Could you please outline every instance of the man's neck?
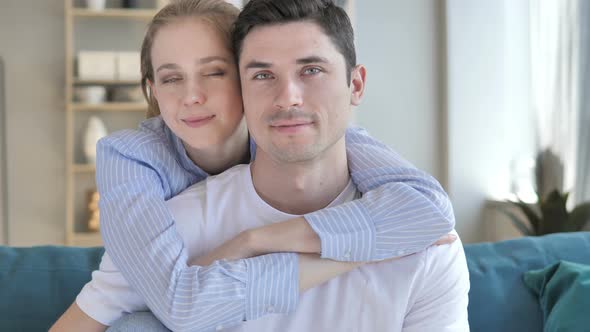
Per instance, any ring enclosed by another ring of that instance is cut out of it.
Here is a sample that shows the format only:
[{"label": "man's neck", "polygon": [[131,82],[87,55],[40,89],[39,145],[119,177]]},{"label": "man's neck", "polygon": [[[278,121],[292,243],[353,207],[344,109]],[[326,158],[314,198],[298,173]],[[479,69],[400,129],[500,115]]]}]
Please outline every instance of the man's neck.
[{"label": "man's neck", "polygon": [[279,162],[263,151],[258,150],[254,161],[251,166],[253,184],[259,196],[271,206],[285,213],[301,215],[325,208],[343,191],[350,179],[344,142],[344,137],[321,155],[312,160],[298,163],[289,163]]}]

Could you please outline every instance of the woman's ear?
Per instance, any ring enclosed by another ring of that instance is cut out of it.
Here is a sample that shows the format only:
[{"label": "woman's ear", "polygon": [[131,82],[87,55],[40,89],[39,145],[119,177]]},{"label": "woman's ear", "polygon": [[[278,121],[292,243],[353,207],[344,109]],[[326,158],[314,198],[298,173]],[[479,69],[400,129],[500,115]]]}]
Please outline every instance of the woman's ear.
[{"label": "woman's ear", "polygon": [[152,97],[157,100],[157,92],[155,88],[154,89],[154,84],[148,79],[146,79],[147,85],[148,98],[152,98]]},{"label": "woman's ear", "polygon": [[351,75],[351,105],[355,106],[359,105],[362,99],[364,92],[366,81],[366,67],[363,65],[358,65],[353,68]]}]

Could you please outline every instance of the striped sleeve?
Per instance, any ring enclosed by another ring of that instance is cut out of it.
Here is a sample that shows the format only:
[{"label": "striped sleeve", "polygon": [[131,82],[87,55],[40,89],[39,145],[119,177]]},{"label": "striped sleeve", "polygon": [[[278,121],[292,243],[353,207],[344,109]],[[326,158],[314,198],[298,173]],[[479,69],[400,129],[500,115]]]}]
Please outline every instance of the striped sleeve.
[{"label": "striped sleeve", "polygon": [[[128,282],[143,299],[152,312],[169,328],[176,331],[207,331],[222,326],[230,326],[271,313],[288,313],[295,309],[299,297],[297,255],[284,253],[234,261],[220,261],[206,267],[187,266],[187,253],[182,240],[176,229],[172,214],[165,202],[166,197],[175,193],[170,188],[177,185],[170,182],[189,176],[174,162],[174,154],[166,151],[165,145],[156,138],[133,134],[100,140],[97,149],[97,183],[100,194],[101,230],[106,249],[114,263]],[[112,301],[126,301],[114,291]],[[163,175],[158,168],[169,170],[171,174]]]},{"label": "striped sleeve", "polygon": [[360,128],[348,128],[346,135],[347,155],[352,179],[363,196],[362,198],[342,205],[305,215],[305,218],[320,238],[322,257],[343,261],[372,261],[407,255],[423,250],[454,228],[455,221],[452,207],[449,198],[436,179],[424,172],[417,169],[384,144],[369,136],[365,130]]}]

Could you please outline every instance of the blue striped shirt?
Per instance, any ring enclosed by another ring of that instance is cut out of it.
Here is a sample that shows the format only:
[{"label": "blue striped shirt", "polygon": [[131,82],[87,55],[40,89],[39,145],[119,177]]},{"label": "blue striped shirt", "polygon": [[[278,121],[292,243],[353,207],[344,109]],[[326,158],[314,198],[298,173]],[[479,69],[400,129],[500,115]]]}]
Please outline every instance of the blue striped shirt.
[{"label": "blue striped shirt", "polygon": [[[143,298],[154,314],[168,327],[174,330],[191,330],[196,326],[205,331],[220,325],[227,326],[273,313],[288,313],[294,310],[298,302],[298,271],[297,256],[292,253],[277,253],[234,261],[219,261],[208,267],[187,266],[187,253],[165,201],[208,175],[190,160],[179,138],[173,134],[159,116],[142,122],[138,130],[124,130],[105,137],[97,144],[97,183],[100,194],[101,230],[106,249],[115,264],[127,280]],[[383,144],[370,137],[362,128],[348,128],[346,135],[347,154],[352,179],[364,198],[304,216],[320,237],[322,257],[344,261],[374,261],[414,253],[424,249],[454,228],[454,216],[448,196],[433,177],[417,169]],[[250,145],[253,156],[255,147],[252,141]]]}]

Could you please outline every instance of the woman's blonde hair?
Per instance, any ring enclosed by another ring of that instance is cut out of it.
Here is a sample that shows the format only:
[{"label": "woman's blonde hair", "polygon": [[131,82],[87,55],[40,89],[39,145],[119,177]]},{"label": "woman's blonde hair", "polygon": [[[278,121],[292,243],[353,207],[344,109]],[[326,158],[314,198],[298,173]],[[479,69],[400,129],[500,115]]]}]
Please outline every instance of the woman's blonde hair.
[{"label": "woman's blonde hair", "polygon": [[228,50],[231,50],[231,34],[232,26],[239,14],[239,10],[237,8],[223,0],[174,0],[156,14],[149,24],[141,48],[141,85],[143,93],[148,103],[148,110],[146,116],[148,118],[160,115],[160,110],[157,102],[149,88],[148,80],[154,83],[154,70],[151,57],[151,50],[155,36],[160,28],[183,18],[195,17],[207,21],[214,27],[220,31]]}]

